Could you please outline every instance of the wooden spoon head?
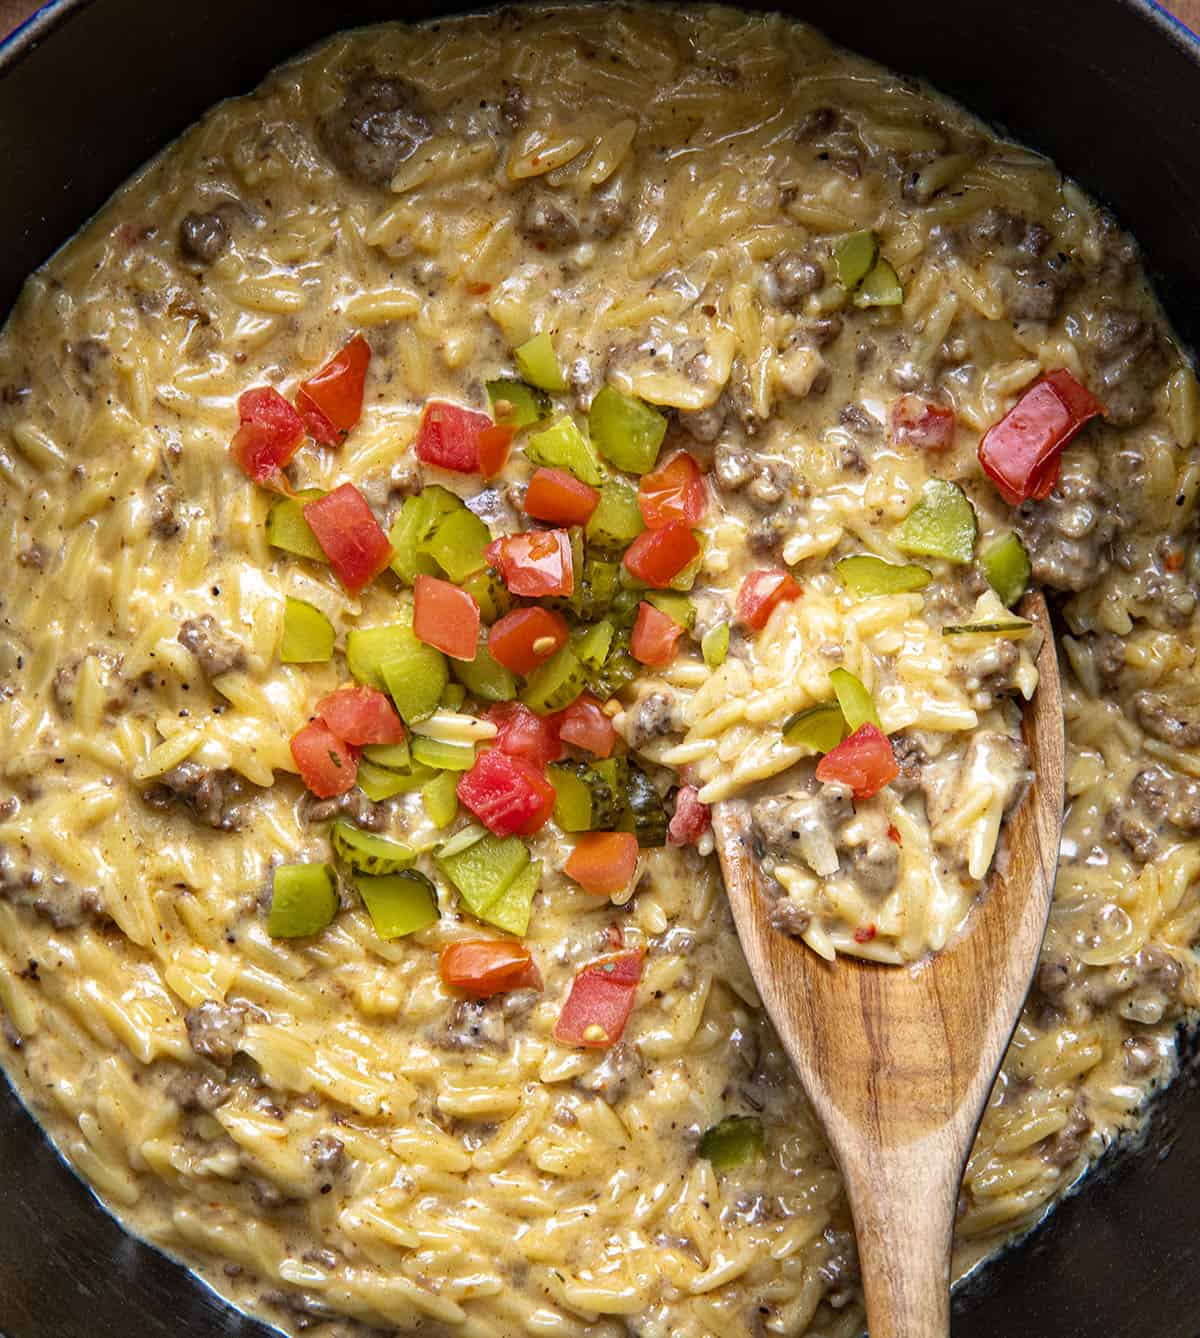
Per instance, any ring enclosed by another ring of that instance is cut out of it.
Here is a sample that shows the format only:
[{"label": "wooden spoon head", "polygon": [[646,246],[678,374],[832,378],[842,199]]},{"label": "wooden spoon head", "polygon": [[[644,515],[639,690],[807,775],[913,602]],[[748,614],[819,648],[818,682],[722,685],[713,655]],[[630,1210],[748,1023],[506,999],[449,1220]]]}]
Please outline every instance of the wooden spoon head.
[{"label": "wooden spoon head", "polygon": [[744,801],[720,804],[713,822],[725,881],[743,949],[766,1008],[844,1167],[866,1150],[909,1149],[935,1132],[947,1155],[956,1155],[955,1183],[1035,968],[1050,906],[1061,830],[1063,790],[1063,713],[1054,644],[1044,599],[1028,595],[1020,612],[1042,627],[1043,644],[1038,660],[1040,684],[1022,724],[1035,780],[1006,825],[1002,855],[966,925],[942,952],[909,967],[894,967],[843,957],[830,964],[800,942],[773,928],[749,838],[749,807]]}]

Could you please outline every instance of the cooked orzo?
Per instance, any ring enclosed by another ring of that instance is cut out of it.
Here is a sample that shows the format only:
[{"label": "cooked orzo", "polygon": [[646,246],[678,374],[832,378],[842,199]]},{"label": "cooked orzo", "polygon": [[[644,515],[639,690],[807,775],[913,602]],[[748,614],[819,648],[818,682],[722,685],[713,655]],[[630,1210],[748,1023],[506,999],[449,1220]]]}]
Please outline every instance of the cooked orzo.
[{"label": "cooked orzo", "polygon": [[756,1002],[711,855],[708,805],[748,797],[781,926],[819,950],[901,962],[937,949],[969,912],[1027,776],[1019,716],[1037,681],[1019,600],[1029,581],[1057,596],[1067,708],[1068,802],[1061,870],[1042,965],[967,1168],[956,1240],[959,1271],[1032,1224],[1135,1116],[1172,1057],[1172,1027],[1196,1005],[1200,712],[1194,688],[1197,388],[1117,223],[1040,156],[998,138],[936,93],[831,47],[804,25],[717,8],[537,8],[341,35],[214,111],[140,174],[28,284],[0,340],[0,538],[5,558],[0,641],[0,998],[5,1068],[64,1154],[124,1222],[281,1326],[474,1335],[852,1335],[863,1321],[849,1216],[836,1169]]}]

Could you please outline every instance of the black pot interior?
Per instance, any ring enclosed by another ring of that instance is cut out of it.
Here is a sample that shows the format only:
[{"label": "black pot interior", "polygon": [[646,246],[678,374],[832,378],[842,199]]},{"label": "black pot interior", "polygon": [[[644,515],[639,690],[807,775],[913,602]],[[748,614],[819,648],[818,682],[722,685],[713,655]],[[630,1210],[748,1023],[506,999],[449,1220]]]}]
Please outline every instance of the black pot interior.
[{"label": "black pot interior", "polygon": [[[906,73],[926,76],[962,102],[1048,154],[1113,208],[1142,243],[1175,327],[1194,346],[1200,338],[1200,46],[1146,0],[1016,0],[988,5],[942,0],[897,5],[887,0],[808,0],[770,6],[794,11],[839,40]],[[25,276],[75,231],[125,177],[216,101],[252,87],[273,65],[338,28],[396,17],[418,18],[453,8],[438,4],[398,6],[385,0],[290,0],[229,0],[164,4],[146,0],[58,0],[0,54],[0,311],[10,306]],[[954,1328],[959,1338],[1196,1338],[1193,1293],[1200,1271],[1200,1090],[1190,1072],[1157,1103],[1148,1134],[1138,1146],[1113,1159],[1039,1231],[959,1292]],[[52,1151],[6,1085],[0,1081],[0,1338],[264,1338],[269,1330],[234,1313],[183,1269],[125,1235]]]}]

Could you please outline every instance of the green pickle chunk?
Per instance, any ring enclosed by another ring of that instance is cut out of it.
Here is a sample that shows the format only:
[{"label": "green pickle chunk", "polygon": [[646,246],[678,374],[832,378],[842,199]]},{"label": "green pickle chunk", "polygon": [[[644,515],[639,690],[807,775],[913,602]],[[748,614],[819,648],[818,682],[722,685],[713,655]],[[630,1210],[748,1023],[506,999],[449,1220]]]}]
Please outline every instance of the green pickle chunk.
[{"label": "green pickle chunk", "polygon": [[599,501],[586,526],[586,536],[589,545],[598,551],[611,555],[620,555],[646,527],[638,503],[636,488],[625,478],[610,478],[601,488]]},{"label": "green pickle chunk", "polygon": [[689,631],[694,627],[696,614],[693,602],[687,595],[668,591],[652,591],[646,595],[647,602],[668,616],[678,625]]},{"label": "green pickle chunk", "polygon": [[306,489],[291,497],[279,497],[272,503],[267,515],[265,528],[268,541],[272,546],[296,555],[327,564],[328,558],[319,544],[303,514],[304,503],[321,498],[324,494],[320,489]]},{"label": "green pickle chunk", "polygon": [[550,396],[541,390],[515,378],[500,378],[486,382],[486,388],[493,417],[498,423],[518,429],[532,425],[548,417],[551,411]]},{"label": "green pickle chunk", "polygon": [[836,702],[822,702],[797,712],[783,726],[782,734],[785,742],[792,746],[803,745],[823,754],[829,752],[841,742],[845,734],[845,719],[841,706]]},{"label": "green pickle chunk", "polygon": [[514,350],[514,361],[524,380],[537,389],[557,393],[567,389],[567,383],[561,370],[551,337],[548,333],[544,332],[534,336]]},{"label": "green pickle chunk", "polygon": [[730,628],[726,622],[715,626],[705,633],[701,641],[701,652],[706,665],[711,669],[716,669],[725,661],[730,643]]},{"label": "green pickle chunk", "polygon": [[576,833],[592,830],[592,794],[591,789],[581,774],[587,768],[579,768],[569,765],[550,765],[547,770],[547,776],[555,790],[554,820],[561,830],[568,833]]},{"label": "green pickle chunk", "polygon": [[763,1147],[763,1133],[761,1124],[756,1118],[749,1116],[729,1116],[704,1132],[699,1145],[699,1155],[711,1163],[717,1171],[726,1171],[734,1169],[759,1158]]},{"label": "green pickle chunk", "polygon": [[430,926],[438,920],[439,912],[435,887],[429,878],[414,869],[381,876],[356,876],[353,883],[362,898],[377,934],[381,939],[389,940],[408,935]]},{"label": "green pickle chunk", "polygon": [[432,558],[452,582],[459,583],[487,566],[485,550],[492,538],[487,525],[463,503],[458,508],[441,518],[429,536],[421,545],[421,552]]},{"label": "green pickle chunk", "polygon": [[981,552],[979,561],[985,577],[1003,603],[1008,606],[1015,604],[1026,591],[1031,575],[1031,564],[1021,539],[1011,532],[986,546]]},{"label": "green pickle chunk", "polygon": [[520,872],[507,889],[488,908],[480,918],[489,923],[511,934],[522,937],[527,933],[532,911],[532,902],[540,884],[542,861],[538,860],[531,862]]},{"label": "green pickle chunk", "polygon": [[475,763],[475,746],[471,743],[456,743],[415,735],[411,742],[411,751],[414,762],[436,770],[455,771],[468,771]]},{"label": "green pickle chunk", "polygon": [[957,564],[971,562],[977,531],[977,524],[973,507],[961,488],[955,483],[940,479],[930,479],[924,485],[917,503],[892,535],[896,546],[905,555],[938,557]]},{"label": "green pickle chunk", "polygon": [[916,564],[892,564],[872,555],[857,555],[842,559],[836,564],[835,571],[847,589],[853,594],[861,598],[917,591],[927,586],[932,578],[929,571]]},{"label": "green pickle chunk", "polygon": [[527,679],[520,699],[536,714],[545,715],[564,709],[574,701],[587,685],[587,673],[569,643],[559,649],[551,659],[534,669]]},{"label": "green pickle chunk", "polygon": [[612,644],[615,629],[610,621],[604,620],[579,630],[578,635],[573,637],[573,649],[580,662],[589,669],[598,669],[604,664]]},{"label": "green pickle chunk", "polygon": [[335,876],[331,866],[324,863],[304,863],[278,866],[274,871],[271,902],[268,918],[268,933],[275,938],[297,938],[310,937],[327,927],[333,920],[338,908]]},{"label": "green pickle chunk", "polygon": [[666,844],[668,822],[664,803],[653,783],[637,763],[627,759],[627,777],[624,797],[625,807],[617,824],[617,830],[633,832],[637,837],[639,848],[659,847]]},{"label": "green pickle chunk", "polygon": [[361,758],[358,765],[357,784],[370,800],[377,802],[421,788],[438,773],[427,767],[415,766],[403,771],[381,767]]},{"label": "green pickle chunk", "polygon": [[874,268],[879,254],[879,245],[875,233],[869,230],[863,230],[851,234],[841,239],[834,245],[833,252],[839,283],[849,292],[854,290]]},{"label": "green pickle chunk", "polygon": [[397,770],[408,770],[411,764],[411,755],[407,742],[402,742],[395,744],[377,744],[364,746],[362,756],[379,766]]},{"label": "green pickle chunk", "polygon": [[345,864],[357,873],[375,876],[394,874],[410,867],[416,862],[416,852],[407,845],[364,831],[343,820],[334,821],[331,834],[334,851]]},{"label": "green pickle chunk", "polygon": [[479,918],[504,894],[529,862],[528,852],[523,842],[516,837],[501,838],[488,834],[458,852],[447,854],[444,849],[436,858],[438,868],[457,890],[465,905]]},{"label": "green pickle chunk", "polygon": [[853,300],[855,306],[861,308],[888,307],[901,305],[904,297],[902,285],[893,266],[885,259],[880,257],[855,292]]},{"label": "green pickle chunk", "polygon": [[433,825],[440,829],[448,826],[458,814],[457,788],[458,776],[454,771],[443,771],[421,787],[426,813]]},{"label": "green pickle chunk", "polygon": [[842,668],[836,668],[830,672],[829,678],[850,734],[868,722],[878,728],[882,727],[873,699],[861,681],[853,674]]},{"label": "green pickle chunk", "polygon": [[279,659],[284,663],[308,663],[327,662],[332,658],[335,636],[333,625],[325,615],[313,605],[289,596],[286,600]]},{"label": "green pickle chunk", "polygon": [[639,400],[623,394],[614,387],[605,385],[596,395],[589,410],[589,432],[594,445],[601,455],[619,469],[635,474],[649,473],[654,467],[667,427],[666,416]]},{"label": "green pickle chunk", "polygon": [[428,717],[437,709],[449,679],[446,658],[441,652],[419,640],[410,628],[404,627],[405,636],[396,638],[392,649],[380,665],[380,671],[387,689],[402,719],[410,725]]},{"label": "green pickle chunk", "polygon": [[566,470],[584,483],[594,486],[601,484],[606,476],[593,445],[585,436],[571,417],[564,415],[542,431],[530,436],[525,445],[525,455],[535,464]]},{"label": "green pickle chunk", "polygon": [[471,661],[451,660],[450,670],[468,692],[483,702],[493,703],[513,700],[517,694],[517,682],[513,673],[493,659],[488,649],[486,635],[482,628],[475,658]]}]

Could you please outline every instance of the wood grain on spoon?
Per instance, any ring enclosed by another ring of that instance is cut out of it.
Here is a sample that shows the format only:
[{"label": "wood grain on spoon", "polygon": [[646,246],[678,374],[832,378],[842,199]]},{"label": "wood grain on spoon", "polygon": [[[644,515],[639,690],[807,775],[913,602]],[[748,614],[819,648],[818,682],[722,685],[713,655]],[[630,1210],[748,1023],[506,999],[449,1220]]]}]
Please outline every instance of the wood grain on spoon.
[{"label": "wood grain on spoon", "polygon": [[749,807],[744,801],[727,801],[713,815],[718,848],[740,940],[767,1010],[822,1123],[844,1176],[856,1226],[871,1338],[941,1338],[948,1333],[951,1238],[961,1175],[984,1106],[1031,981],[1047,919],[1059,846],[1063,795],[1063,713],[1053,638],[1043,598],[1031,594],[1020,611],[1043,629],[1039,687],[1025,713],[1023,729],[1035,781],[1006,826],[997,868],[963,930],[945,950],[911,967],[890,967],[845,957],[830,964],[800,942],[772,928],[749,835]]}]

